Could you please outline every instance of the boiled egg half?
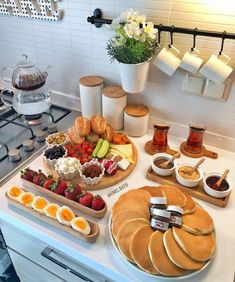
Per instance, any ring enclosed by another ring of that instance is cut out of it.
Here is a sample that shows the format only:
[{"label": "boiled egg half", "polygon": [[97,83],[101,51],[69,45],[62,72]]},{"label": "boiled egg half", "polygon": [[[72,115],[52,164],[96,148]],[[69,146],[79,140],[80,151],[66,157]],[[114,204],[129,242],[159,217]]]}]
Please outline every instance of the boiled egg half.
[{"label": "boiled egg half", "polygon": [[71,222],[75,216],[73,212],[70,208],[66,206],[63,206],[61,207],[57,210],[56,217],[59,222],[63,224],[71,226]]},{"label": "boiled egg half", "polygon": [[38,196],[34,198],[32,205],[33,209],[41,213],[44,213],[44,209],[48,204],[49,203],[44,197]]},{"label": "boiled egg half", "polygon": [[71,222],[71,224],[72,228],[82,233],[87,235],[90,234],[91,230],[90,223],[89,225],[88,221],[81,217],[75,217]]},{"label": "boiled egg half", "polygon": [[33,193],[29,192],[24,192],[26,193],[21,194],[19,198],[19,202],[20,202],[26,206],[31,207],[34,200],[35,196]]},{"label": "boiled egg half", "polygon": [[54,203],[50,203],[44,208],[44,212],[48,217],[56,219],[57,210],[59,209],[59,205],[58,205]]},{"label": "boiled egg half", "polygon": [[19,198],[23,193],[24,195],[25,191],[19,187],[17,186],[12,186],[11,188],[7,190],[7,195],[11,198],[15,200],[19,200]]}]

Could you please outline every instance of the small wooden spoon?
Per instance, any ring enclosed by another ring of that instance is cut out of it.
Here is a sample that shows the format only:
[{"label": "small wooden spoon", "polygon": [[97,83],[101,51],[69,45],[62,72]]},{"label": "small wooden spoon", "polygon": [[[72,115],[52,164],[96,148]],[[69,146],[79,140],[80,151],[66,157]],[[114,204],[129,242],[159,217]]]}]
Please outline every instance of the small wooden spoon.
[{"label": "small wooden spoon", "polygon": [[222,182],[226,177],[229,172],[229,169],[226,169],[222,176],[221,176],[219,180],[218,180],[213,184],[212,184],[211,188],[215,190],[219,190],[219,188]]},{"label": "small wooden spoon", "polygon": [[168,160],[160,164],[159,163],[159,167],[164,168],[162,169],[166,169],[168,165],[169,164],[174,160],[176,159],[174,158],[180,157],[180,152],[178,152],[174,155],[172,156],[174,157],[172,157]]},{"label": "small wooden spoon", "polygon": [[205,158],[202,158],[202,159],[197,162],[199,163],[195,163],[197,164],[193,167],[191,169],[189,172],[190,175],[192,175],[194,171],[196,171],[201,164],[205,161]]}]

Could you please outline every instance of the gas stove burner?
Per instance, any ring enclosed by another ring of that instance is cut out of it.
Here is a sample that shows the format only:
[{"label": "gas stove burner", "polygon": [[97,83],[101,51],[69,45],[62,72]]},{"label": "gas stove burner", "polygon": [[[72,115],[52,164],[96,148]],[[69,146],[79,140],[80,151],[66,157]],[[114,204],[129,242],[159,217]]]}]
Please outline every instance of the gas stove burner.
[{"label": "gas stove burner", "polygon": [[27,123],[27,124],[32,125],[37,125],[41,123],[42,123],[42,118],[41,120],[42,115],[40,114],[35,114],[33,115],[24,115],[25,119]]}]

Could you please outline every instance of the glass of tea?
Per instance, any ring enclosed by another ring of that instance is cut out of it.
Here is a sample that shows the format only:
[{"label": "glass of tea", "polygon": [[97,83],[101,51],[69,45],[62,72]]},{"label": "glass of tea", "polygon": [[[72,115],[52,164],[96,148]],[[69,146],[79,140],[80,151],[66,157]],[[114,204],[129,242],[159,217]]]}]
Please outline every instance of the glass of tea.
[{"label": "glass of tea", "polygon": [[170,125],[166,124],[159,123],[154,125],[153,124],[154,132],[152,144],[152,149],[155,151],[161,152],[165,152],[168,145],[168,141],[167,136],[169,128],[169,126]]},{"label": "glass of tea", "polygon": [[206,129],[204,125],[195,124],[191,124],[190,126],[189,124],[189,134],[188,138],[186,142],[185,150],[191,153],[200,153],[202,149],[203,136]]}]

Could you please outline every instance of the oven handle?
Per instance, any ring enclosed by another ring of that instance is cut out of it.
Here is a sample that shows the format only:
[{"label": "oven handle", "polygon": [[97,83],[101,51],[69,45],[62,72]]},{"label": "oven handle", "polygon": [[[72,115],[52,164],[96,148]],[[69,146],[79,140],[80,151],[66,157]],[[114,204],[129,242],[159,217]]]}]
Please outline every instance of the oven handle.
[{"label": "oven handle", "polygon": [[54,251],[54,250],[48,247],[46,247],[41,253],[41,255],[51,261],[59,266],[64,269],[78,277],[84,281],[91,282],[95,282],[91,280],[80,273],[79,273],[71,268],[68,267],[68,266],[61,262],[51,256],[50,257],[50,253]]}]

